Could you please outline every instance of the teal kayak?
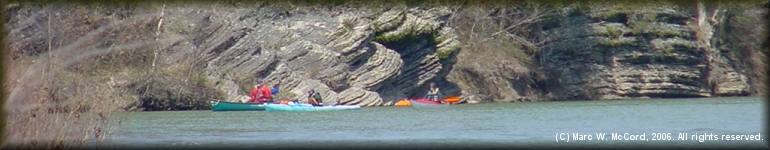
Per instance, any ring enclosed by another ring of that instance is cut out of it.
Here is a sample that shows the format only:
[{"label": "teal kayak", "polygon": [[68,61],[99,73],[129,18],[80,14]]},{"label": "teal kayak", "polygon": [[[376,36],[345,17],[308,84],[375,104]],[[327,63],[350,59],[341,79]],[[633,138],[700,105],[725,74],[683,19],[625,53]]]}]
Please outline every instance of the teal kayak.
[{"label": "teal kayak", "polygon": [[210,102],[212,111],[264,111],[266,106],[262,103],[244,103],[230,102],[215,100],[211,100]]},{"label": "teal kayak", "polygon": [[361,106],[357,105],[346,105],[324,106],[314,106],[307,104],[297,104],[293,105],[281,104],[266,104],[265,107],[266,111],[269,112],[291,111],[299,112],[312,111],[329,111],[350,110],[357,110],[361,109]]}]

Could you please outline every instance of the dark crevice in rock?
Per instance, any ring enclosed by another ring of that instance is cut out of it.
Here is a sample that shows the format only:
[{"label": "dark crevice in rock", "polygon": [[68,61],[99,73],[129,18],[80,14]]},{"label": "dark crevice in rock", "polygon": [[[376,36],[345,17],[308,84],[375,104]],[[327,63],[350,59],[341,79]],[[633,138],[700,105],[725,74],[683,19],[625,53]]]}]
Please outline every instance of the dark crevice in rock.
[{"label": "dark crevice in rock", "polygon": [[626,63],[634,65],[639,65],[648,64],[652,62],[652,56],[648,55],[642,55],[638,56],[626,56],[626,58],[618,61],[621,62]]},{"label": "dark crevice in rock", "polygon": [[611,16],[607,17],[605,21],[610,22],[621,23],[626,26],[628,26],[628,14],[623,13],[619,13]]},{"label": "dark crevice in rock", "polygon": [[221,43],[214,48],[213,48],[211,53],[215,53],[217,55],[228,49],[237,43],[237,41],[247,35],[243,32],[240,32],[240,35],[236,35],[229,38],[225,41]]},{"label": "dark crevice in rock", "polygon": [[400,89],[408,96],[413,97],[423,95],[424,91],[420,93],[420,89],[416,90],[408,90],[414,88],[418,88],[424,85],[413,85],[420,82],[420,78],[426,77],[431,77],[430,82],[437,82],[444,77],[438,75],[446,76],[446,74],[437,73],[436,77],[425,74],[437,70],[440,66],[442,69],[436,72],[440,72],[445,69],[440,61],[432,61],[422,62],[428,55],[436,53],[435,49],[438,43],[434,39],[434,33],[427,33],[417,34],[412,31],[397,39],[388,39],[384,37],[376,38],[374,39],[387,48],[396,51],[400,56],[403,61],[404,66],[399,69],[400,75],[390,78],[382,82],[386,88],[380,88],[375,91],[380,92],[387,92],[394,88],[396,89]]},{"label": "dark crevice in rock", "polygon": [[416,43],[420,43],[423,39],[427,41],[426,45],[436,45],[435,41],[431,40],[427,40],[425,39],[430,39],[431,35],[432,34],[423,34],[417,35],[414,33],[410,32],[402,38],[397,40],[391,41],[377,41],[384,46],[389,49],[393,49],[401,54],[412,52],[410,51],[405,52],[408,48],[408,47],[412,46]]},{"label": "dark crevice in rock", "polygon": [[366,52],[354,60],[350,62],[350,64],[349,71],[353,71],[358,69],[359,68],[367,62],[368,62],[371,57],[375,52],[377,49],[375,48],[377,47],[372,44],[368,44],[365,46]]},{"label": "dark crevice in rock", "polygon": [[[270,59],[275,61],[270,62],[270,63],[266,69],[256,73],[257,78],[261,78],[263,79],[269,75],[277,70],[278,63],[279,65],[280,63],[281,62],[276,59]],[[275,57],[274,55],[273,57]]]},{"label": "dark crevice in rock", "polygon": [[255,22],[259,22],[259,18],[257,16],[258,12],[255,10],[243,10],[246,11],[242,13],[245,15],[238,17],[238,21],[242,21],[246,20],[250,18],[255,18],[253,19],[257,21]]},{"label": "dark crevice in rock", "polygon": [[689,19],[690,18],[679,15],[669,14],[666,13],[656,14],[655,20],[659,22],[663,22],[671,24],[686,25],[686,23]]},{"label": "dark crevice in rock", "polygon": [[252,52],[251,56],[260,55],[262,54],[262,49],[263,51],[262,47],[255,47],[257,48],[253,51],[255,52]]}]

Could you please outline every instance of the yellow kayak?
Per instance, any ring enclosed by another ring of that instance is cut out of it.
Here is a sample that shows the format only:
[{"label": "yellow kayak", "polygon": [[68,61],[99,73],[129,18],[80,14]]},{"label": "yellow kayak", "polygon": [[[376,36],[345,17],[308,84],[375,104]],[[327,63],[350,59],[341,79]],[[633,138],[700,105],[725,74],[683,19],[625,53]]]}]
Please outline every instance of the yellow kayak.
[{"label": "yellow kayak", "polygon": [[407,100],[401,100],[397,102],[396,101],[395,106],[402,107],[410,106],[411,105],[411,101]]}]

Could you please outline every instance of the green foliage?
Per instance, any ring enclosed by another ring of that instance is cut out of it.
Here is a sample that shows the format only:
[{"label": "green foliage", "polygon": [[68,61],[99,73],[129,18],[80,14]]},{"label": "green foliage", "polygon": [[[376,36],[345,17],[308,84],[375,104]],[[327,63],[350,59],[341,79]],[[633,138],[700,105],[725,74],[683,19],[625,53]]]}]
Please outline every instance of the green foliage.
[{"label": "green foliage", "polygon": [[602,15],[603,18],[607,20],[611,20],[617,17],[624,15],[629,14],[633,12],[633,10],[628,10],[628,8],[626,8],[620,7],[622,8],[615,9],[611,9],[606,12],[605,11]]},{"label": "green foliage", "polygon": [[644,19],[638,19],[630,20],[631,25],[630,26],[630,33],[637,35],[648,35],[654,37],[658,37],[681,36],[686,35],[675,30],[667,30],[657,25],[656,22],[663,21],[669,18],[665,17],[659,17],[655,14],[647,14]]},{"label": "green foliage", "polygon": [[676,33],[664,30],[654,30],[651,34],[656,36],[658,37],[662,37],[677,36],[681,34],[677,33]]},{"label": "green foliage", "polygon": [[338,29],[340,30],[335,31],[334,35],[337,36],[342,36],[348,33],[350,31],[345,28],[342,29]]},{"label": "green foliage", "polygon": [[445,59],[449,58],[449,56],[455,52],[463,46],[459,43],[454,45],[453,46],[448,48],[445,50],[438,51],[436,52],[439,58],[441,59]]},{"label": "green foliage", "polygon": [[400,34],[393,34],[389,35],[385,34],[380,34],[375,37],[374,41],[382,43],[394,49],[400,50],[407,47],[412,44],[418,42],[422,36],[416,34],[410,30],[411,31],[405,31]]},{"label": "green foliage", "polygon": [[743,23],[752,22],[753,20],[744,13],[741,11],[736,11],[733,13],[735,13],[734,17],[735,21],[740,22],[738,23]]},{"label": "green foliage", "polygon": [[656,13],[652,11],[648,11],[645,16],[645,20],[642,21],[654,22],[657,21],[657,13]]},{"label": "green foliage", "polygon": [[431,35],[432,38],[435,43],[440,43],[444,42],[445,38],[444,40],[444,37],[439,34],[439,32],[432,32]]},{"label": "green foliage", "polygon": [[203,76],[199,76],[197,79],[197,84],[200,86],[211,86],[208,83],[209,79],[207,77]]},{"label": "green foliage", "polygon": [[543,1],[539,2],[541,3],[545,6],[549,8],[554,8],[559,9],[557,8],[562,8],[566,7],[572,3],[573,1],[555,0],[552,0],[548,1]]},{"label": "green foliage", "polygon": [[663,48],[660,50],[666,54],[670,54],[675,50],[674,47],[670,46],[667,46]]},{"label": "green foliage", "polygon": [[354,23],[351,21],[346,21],[342,22],[343,25],[346,30],[353,30],[354,26]]},{"label": "green foliage", "polygon": [[624,34],[624,31],[621,29],[608,25],[604,27],[606,27],[606,32],[605,30],[604,35],[609,36],[611,38],[617,38]]},{"label": "green foliage", "polygon": [[436,52],[438,57],[440,58],[438,59],[445,59],[449,58],[449,57],[452,53],[454,51],[438,51]]},{"label": "green foliage", "polygon": [[766,0],[744,0],[740,1],[728,0],[713,0],[711,1],[705,1],[707,6],[712,6],[716,5],[727,8],[730,8],[738,10],[743,10],[753,8],[758,8],[768,3],[768,1]]},{"label": "green foliage", "polygon": [[342,36],[353,31],[354,31],[354,23],[352,21],[348,20],[343,20],[342,25],[344,26],[333,33],[335,34],[333,35],[338,36]]},{"label": "green foliage", "polygon": [[653,56],[653,60],[657,62],[668,62],[672,61],[673,57],[667,53],[665,54],[658,54]]},{"label": "green foliage", "polygon": [[601,42],[600,43],[600,44],[608,47],[617,47],[627,43],[620,39],[608,39]]}]

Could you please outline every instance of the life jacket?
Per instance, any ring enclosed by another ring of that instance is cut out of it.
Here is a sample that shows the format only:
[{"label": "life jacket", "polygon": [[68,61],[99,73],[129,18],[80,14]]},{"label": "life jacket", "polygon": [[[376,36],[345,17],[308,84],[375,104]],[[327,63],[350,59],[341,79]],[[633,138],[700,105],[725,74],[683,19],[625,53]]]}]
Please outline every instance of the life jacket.
[{"label": "life jacket", "polygon": [[434,95],[438,94],[439,90],[438,86],[437,88],[436,86],[434,89],[429,89],[428,94],[429,95]]},{"label": "life jacket", "polygon": [[322,100],[320,94],[317,92],[312,93],[309,97],[308,95],[308,103],[312,104],[313,105],[320,105],[322,104]]},{"label": "life jacket", "polygon": [[262,95],[264,99],[268,99],[272,98],[272,95],[270,89],[266,86],[263,85],[260,90],[261,90]]},{"label": "life jacket", "polygon": [[261,92],[257,86],[254,86],[254,87],[251,91],[248,102],[255,102],[258,98],[259,97],[261,96]]},{"label": "life jacket", "polygon": [[312,94],[311,97],[315,99],[320,103],[322,100],[322,98],[318,92],[316,92]]},{"label": "life jacket", "polygon": [[278,92],[279,94],[279,87],[278,86],[274,86],[271,92],[269,92],[273,95],[277,94]]}]

